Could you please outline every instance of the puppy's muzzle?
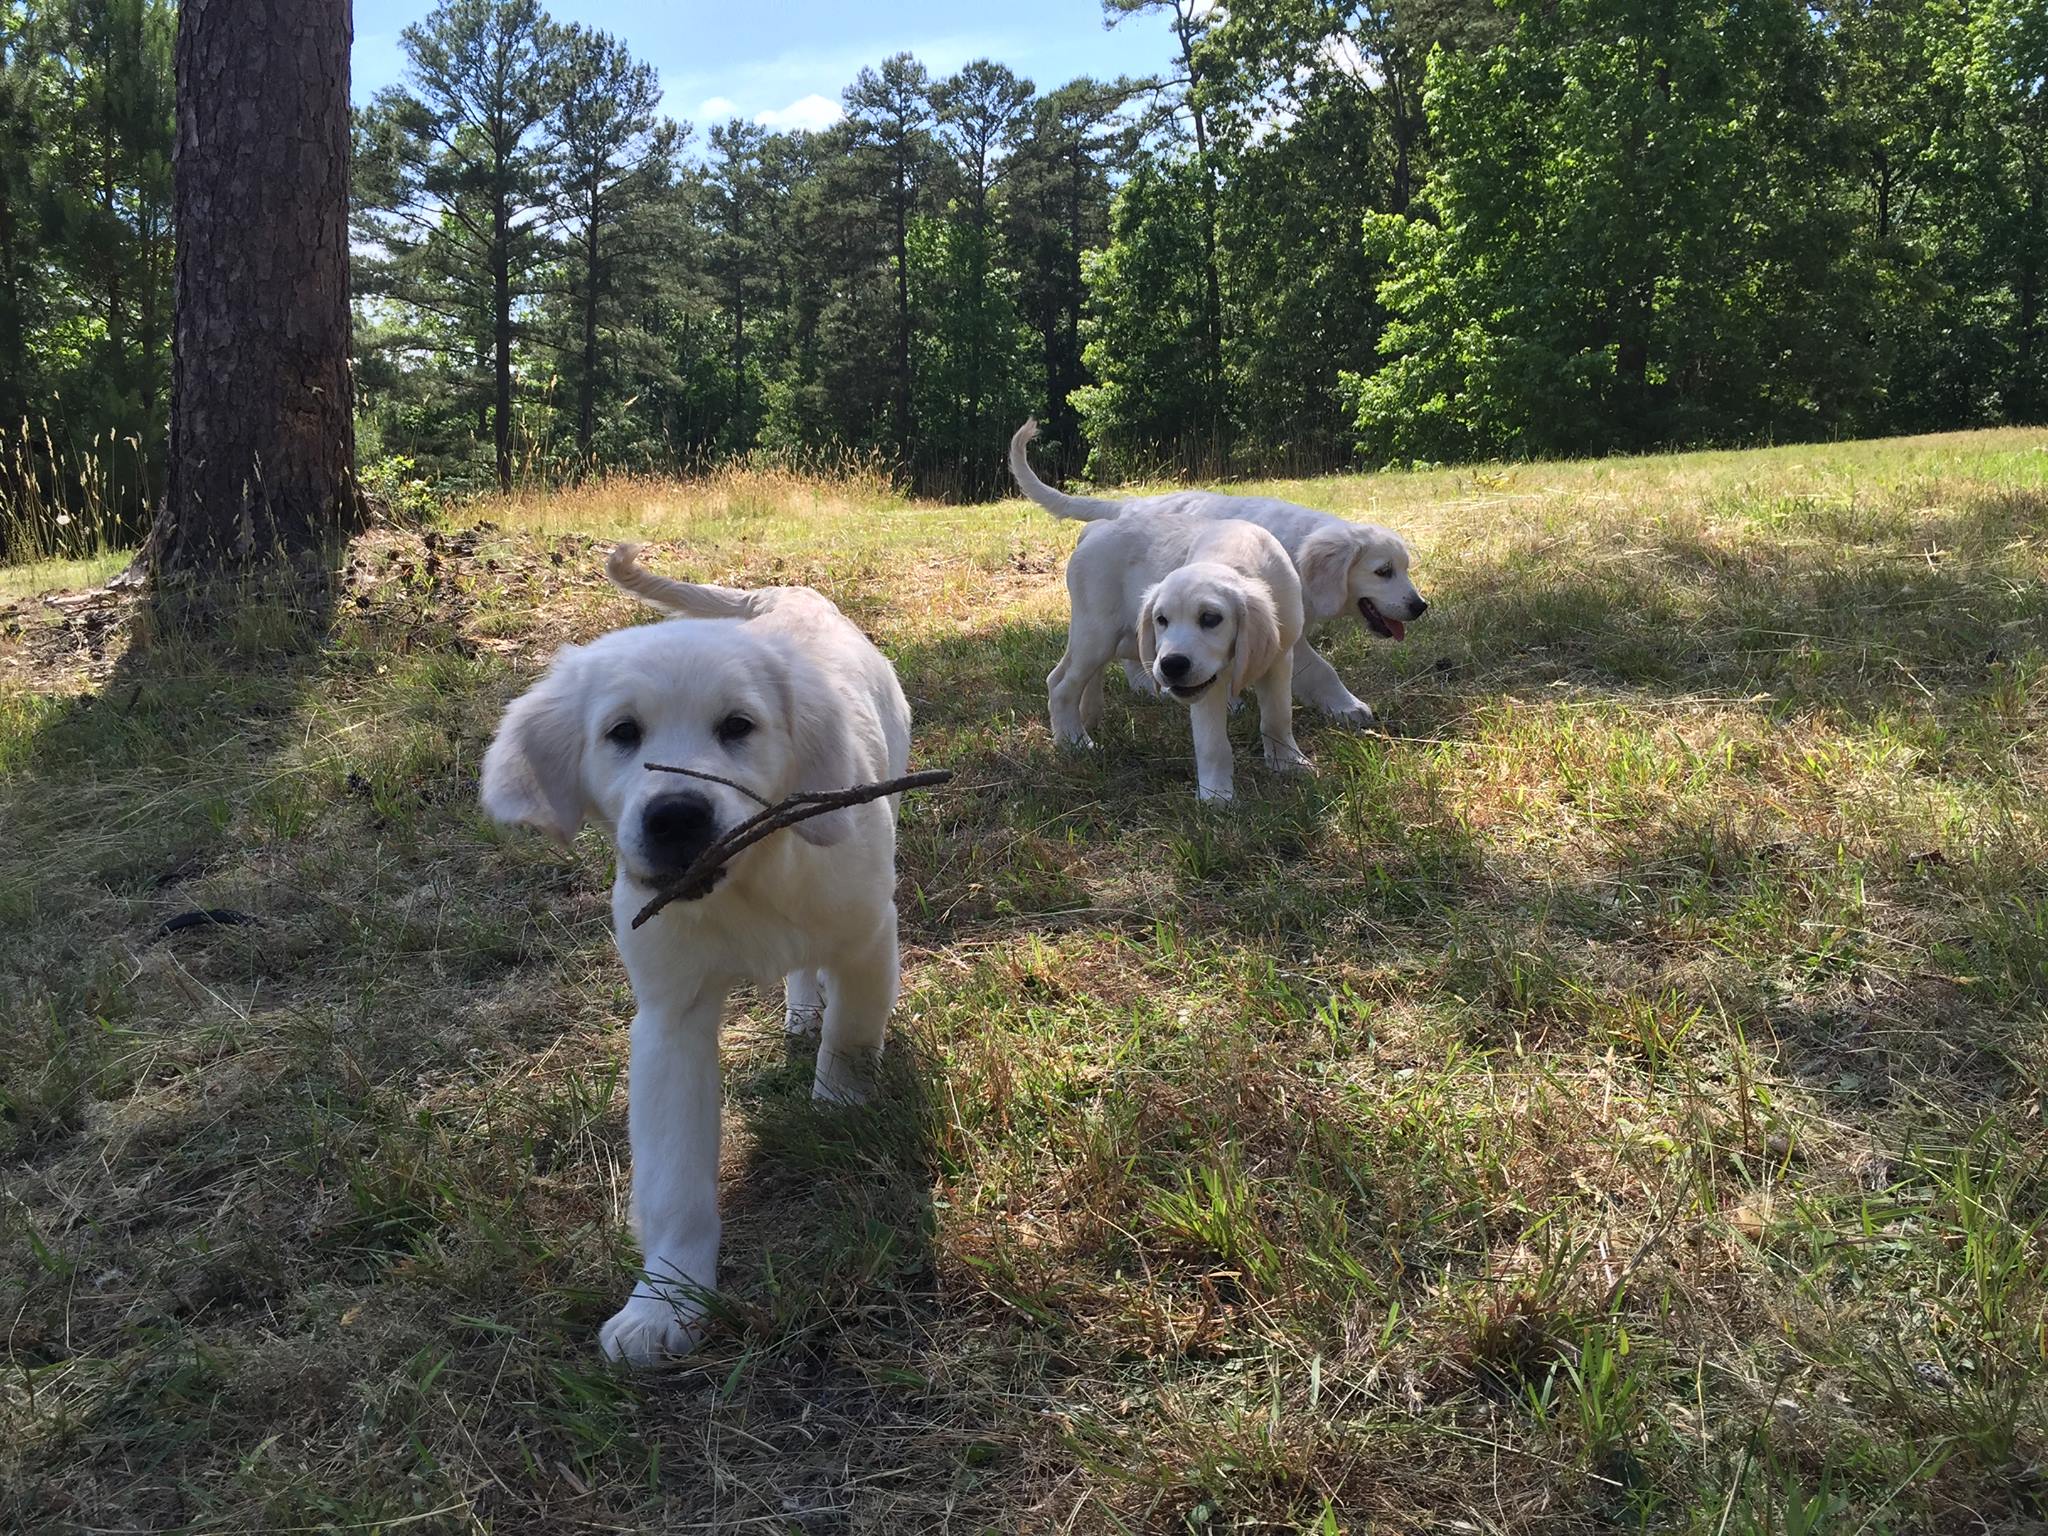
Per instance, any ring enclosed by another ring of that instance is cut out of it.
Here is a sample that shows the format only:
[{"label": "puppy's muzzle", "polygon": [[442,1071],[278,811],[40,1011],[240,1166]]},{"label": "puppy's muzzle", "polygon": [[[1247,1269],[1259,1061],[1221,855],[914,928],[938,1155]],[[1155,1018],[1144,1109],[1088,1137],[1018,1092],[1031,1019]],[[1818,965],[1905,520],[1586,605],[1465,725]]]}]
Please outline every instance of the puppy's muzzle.
[{"label": "puppy's muzzle", "polygon": [[1215,674],[1191,683],[1189,676],[1192,670],[1192,659],[1185,655],[1173,652],[1159,659],[1156,670],[1159,679],[1175,697],[1189,702],[1201,695],[1215,679]]},{"label": "puppy's muzzle", "polygon": [[1357,601],[1360,616],[1371,632],[1383,638],[1397,640],[1405,639],[1405,623],[1420,618],[1427,610],[1430,604],[1418,594],[1407,605],[1408,611],[1405,620],[1384,611],[1368,597],[1360,596]]},{"label": "puppy's muzzle", "polygon": [[702,794],[687,791],[661,795],[648,802],[641,815],[640,845],[651,873],[664,876],[682,873],[715,839],[718,832],[717,817],[711,801]]}]

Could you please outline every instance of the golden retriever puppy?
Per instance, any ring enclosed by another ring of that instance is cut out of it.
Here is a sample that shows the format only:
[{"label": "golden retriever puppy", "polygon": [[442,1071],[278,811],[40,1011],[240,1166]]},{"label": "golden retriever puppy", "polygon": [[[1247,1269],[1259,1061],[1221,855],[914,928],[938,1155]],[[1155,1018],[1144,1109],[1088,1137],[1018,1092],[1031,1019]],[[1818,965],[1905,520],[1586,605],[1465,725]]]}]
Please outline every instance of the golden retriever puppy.
[{"label": "golden retriever puppy", "polygon": [[1086,529],[1068,564],[1066,580],[1072,603],[1067,650],[1047,680],[1054,735],[1069,746],[1093,746],[1090,732],[1100,715],[1103,667],[1119,657],[1141,666],[1158,689],[1190,705],[1200,799],[1229,800],[1233,795],[1233,757],[1226,728],[1229,702],[1248,686],[1257,696],[1266,761],[1279,772],[1307,769],[1291,727],[1292,650],[1302,631],[1303,601],[1295,570],[1277,538],[1252,523],[1136,513]]},{"label": "golden retriever puppy", "polygon": [[[606,1355],[642,1365],[691,1348],[703,1332],[704,1296],[717,1286],[720,1117],[719,1029],[725,996],[739,980],[784,980],[790,1030],[821,1030],[813,1093],[819,1100],[859,1101],[898,991],[894,798],[832,811],[754,844],[734,857],[708,896],[671,902],[636,930],[634,915],[726,831],[794,791],[835,789],[902,776],[909,752],[910,712],[891,665],[826,597],[804,587],[741,591],[666,580],[638,566],[632,546],[620,546],[607,565],[616,584],[680,620],[628,628],[558,651],[544,678],[509,706],[482,764],[481,804],[497,822],[534,826],[567,843],[587,820],[601,824],[615,847],[614,936],[635,993],[628,1082],[633,1207],[643,1246],[643,1278],[599,1335]],[[655,771],[651,763],[692,769],[728,783]]]},{"label": "golden retriever puppy", "polygon": [[[1025,448],[1038,434],[1036,419],[1027,421],[1012,438],[1008,465],[1025,496],[1057,517],[1092,523],[1138,513],[1249,521],[1277,536],[1296,566],[1303,592],[1306,624],[1311,628],[1348,613],[1357,616],[1375,636],[1392,640],[1404,639],[1406,623],[1421,617],[1430,607],[1410,578],[1410,555],[1404,540],[1386,528],[1354,522],[1276,498],[1235,496],[1209,491],[1187,491],[1143,498],[1103,499],[1068,495],[1045,484],[1031,468]],[[1349,690],[1328,662],[1304,640],[1294,647],[1294,695],[1345,724],[1364,729],[1373,723],[1372,709]],[[1152,692],[1151,682],[1138,667],[1126,665],[1133,687]]]}]

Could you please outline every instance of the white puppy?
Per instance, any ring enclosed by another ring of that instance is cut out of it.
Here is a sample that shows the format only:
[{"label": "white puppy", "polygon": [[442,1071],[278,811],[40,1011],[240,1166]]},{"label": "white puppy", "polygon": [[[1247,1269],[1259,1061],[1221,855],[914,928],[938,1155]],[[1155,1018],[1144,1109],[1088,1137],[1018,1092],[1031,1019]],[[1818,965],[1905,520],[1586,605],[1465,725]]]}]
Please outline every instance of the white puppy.
[{"label": "white puppy", "polygon": [[[1029,420],[1012,436],[1008,465],[1025,496],[1058,517],[1089,522],[1114,519],[1132,512],[1165,513],[1211,519],[1236,519],[1255,523],[1278,537],[1293,561],[1302,585],[1306,623],[1310,628],[1347,613],[1355,613],[1375,635],[1396,641],[1404,637],[1406,623],[1422,616],[1429,606],[1409,578],[1410,555],[1404,540],[1386,528],[1357,523],[1275,498],[1232,496],[1210,491],[1174,492],[1159,496],[1110,500],[1067,495],[1043,483],[1029,464],[1026,447],[1039,433],[1036,420]],[[1364,728],[1374,721],[1370,707],[1351,693],[1330,665],[1304,641],[1294,647],[1293,695],[1348,724]],[[1151,679],[1129,664],[1125,669],[1134,687],[1152,692]]]},{"label": "white puppy", "polygon": [[1137,513],[1085,529],[1068,564],[1066,579],[1071,601],[1069,645],[1047,682],[1054,735],[1068,745],[1089,746],[1102,703],[1102,670],[1120,656],[1143,667],[1157,687],[1190,704],[1200,799],[1232,799],[1233,759],[1227,731],[1228,702],[1248,685],[1257,693],[1266,761],[1281,772],[1309,766],[1295,743],[1291,723],[1291,650],[1301,635],[1304,603],[1294,568],[1275,536],[1251,523]]},{"label": "white puppy", "polygon": [[895,800],[870,802],[802,822],[737,854],[709,896],[669,904],[637,930],[631,921],[664,881],[681,873],[714,839],[760,809],[746,794],[720,783],[651,770],[656,763],[717,775],[772,803],[795,791],[834,789],[903,775],[909,751],[910,712],[891,665],[829,600],[805,587],[743,591],[664,580],[637,565],[633,546],[617,548],[608,573],[624,589],[689,621],[631,627],[558,652],[544,679],[510,705],[482,764],[481,803],[496,821],[536,826],[566,843],[588,819],[603,825],[615,845],[614,934],[638,1004],[630,1035],[629,1112],[634,1211],[643,1246],[644,1278],[599,1335],[606,1354],[642,1365],[690,1348],[702,1334],[703,1296],[716,1287],[721,1090],[718,1039],[723,1000],[739,980],[785,978],[788,1027],[822,1030],[813,1095],[831,1101],[859,1100],[897,994],[899,970],[894,886]]}]

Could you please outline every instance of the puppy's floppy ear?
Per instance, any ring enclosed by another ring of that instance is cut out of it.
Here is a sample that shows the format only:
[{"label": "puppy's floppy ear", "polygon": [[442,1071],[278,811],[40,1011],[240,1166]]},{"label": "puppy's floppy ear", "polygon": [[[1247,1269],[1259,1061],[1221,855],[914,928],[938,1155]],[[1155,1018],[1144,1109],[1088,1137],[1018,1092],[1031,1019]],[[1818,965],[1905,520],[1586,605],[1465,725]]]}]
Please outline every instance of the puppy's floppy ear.
[{"label": "puppy's floppy ear", "polygon": [[[857,778],[844,696],[814,662],[801,656],[786,659],[780,673],[793,752],[793,780],[788,791],[828,791],[851,787]],[[854,824],[848,810],[838,810],[796,823],[792,829],[801,839],[818,846],[830,846],[844,840]]]},{"label": "puppy's floppy ear", "polygon": [[1269,590],[1263,582],[1247,582],[1233,593],[1238,605],[1237,626],[1233,647],[1232,696],[1268,672],[1280,658],[1281,642],[1276,610]]},{"label": "puppy's floppy ear", "polygon": [[1319,530],[1302,543],[1296,562],[1303,589],[1305,607],[1310,615],[1320,618],[1332,617],[1346,606],[1351,567],[1362,551],[1358,537],[1351,527],[1334,523]]},{"label": "puppy's floppy ear", "polygon": [[1149,672],[1153,668],[1157,657],[1156,600],[1160,587],[1156,584],[1144,594],[1137,622],[1137,643],[1141,665]]},{"label": "puppy's floppy ear", "polygon": [[566,845],[586,820],[587,809],[581,780],[583,732],[577,646],[564,646],[558,653],[545,678],[509,705],[483,761],[479,798],[487,815],[502,824],[535,826]]}]

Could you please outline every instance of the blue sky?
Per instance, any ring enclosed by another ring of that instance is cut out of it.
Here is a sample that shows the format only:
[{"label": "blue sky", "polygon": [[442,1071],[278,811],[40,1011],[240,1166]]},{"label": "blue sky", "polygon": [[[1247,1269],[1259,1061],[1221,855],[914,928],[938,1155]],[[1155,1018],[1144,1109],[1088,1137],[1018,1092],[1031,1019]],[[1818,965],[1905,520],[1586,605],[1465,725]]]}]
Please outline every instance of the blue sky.
[{"label": "blue sky", "polygon": [[[836,116],[840,95],[860,69],[898,51],[910,50],[937,76],[979,56],[995,58],[1046,89],[1079,75],[1146,74],[1166,68],[1172,44],[1163,14],[1132,17],[1106,32],[1098,0],[1032,0],[1023,4],[973,0],[907,0],[875,7],[841,0],[757,0],[707,4],[694,0],[634,4],[624,0],[551,0],[551,15],[612,31],[661,72],[669,114],[695,123],[700,135],[712,123],[734,115],[780,127],[820,127]],[[353,87],[358,102],[399,78],[403,65],[398,33],[428,10],[428,0],[356,0]]]}]

